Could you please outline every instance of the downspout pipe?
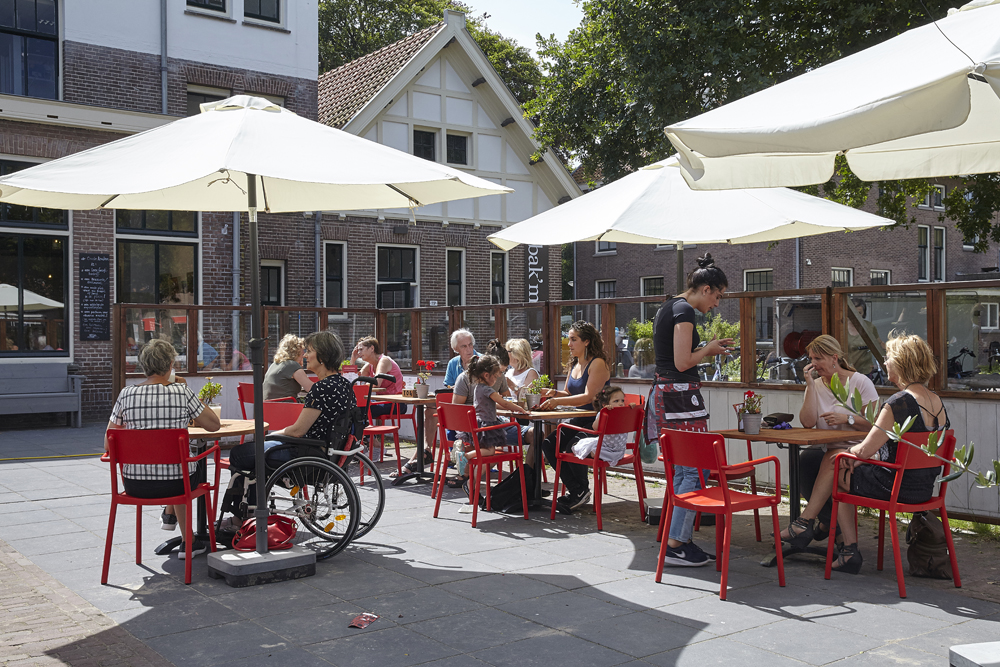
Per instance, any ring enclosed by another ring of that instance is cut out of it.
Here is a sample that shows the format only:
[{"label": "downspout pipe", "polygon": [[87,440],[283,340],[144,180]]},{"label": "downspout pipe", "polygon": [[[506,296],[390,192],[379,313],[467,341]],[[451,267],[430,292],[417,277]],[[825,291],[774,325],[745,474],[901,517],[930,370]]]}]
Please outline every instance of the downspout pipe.
[{"label": "downspout pipe", "polygon": [[801,238],[796,238],[795,243],[795,289],[801,289],[801,263],[800,259],[801,247]]},{"label": "downspout pipe", "polygon": [[[315,211],[314,233],[315,255],[314,259],[315,273],[315,304],[317,308],[323,308],[322,297],[323,266],[321,230],[322,218],[322,211]],[[325,329],[327,323],[320,323],[319,331]]]},{"label": "downspout pipe", "polygon": [[167,55],[167,0],[160,0],[161,30],[161,61],[160,65],[161,81],[161,113],[165,115],[168,113],[168,78]]}]

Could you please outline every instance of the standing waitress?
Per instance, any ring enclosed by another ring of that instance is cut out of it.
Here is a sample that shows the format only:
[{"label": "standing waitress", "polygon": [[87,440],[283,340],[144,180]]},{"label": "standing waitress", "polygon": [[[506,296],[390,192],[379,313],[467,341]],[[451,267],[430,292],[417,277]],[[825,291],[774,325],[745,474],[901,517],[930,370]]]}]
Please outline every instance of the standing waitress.
[{"label": "standing waitress", "polygon": [[[727,338],[714,340],[701,347],[698,333],[695,327],[696,310],[704,314],[717,306],[728,285],[724,272],[715,265],[709,252],[698,260],[698,267],[689,275],[685,292],[664,302],[655,316],[653,334],[656,364],[656,376],[648,402],[650,413],[647,422],[647,438],[653,442],[662,428],[699,432],[707,432],[708,413],[700,391],[701,382],[696,367],[704,358],[727,353],[734,340]],[[674,507],[670,524],[665,564],[679,566],[702,566],[714,561],[715,557],[708,554],[692,542],[694,511]],[[701,488],[697,468],[674,466],[673,493],[682,494]]]}]

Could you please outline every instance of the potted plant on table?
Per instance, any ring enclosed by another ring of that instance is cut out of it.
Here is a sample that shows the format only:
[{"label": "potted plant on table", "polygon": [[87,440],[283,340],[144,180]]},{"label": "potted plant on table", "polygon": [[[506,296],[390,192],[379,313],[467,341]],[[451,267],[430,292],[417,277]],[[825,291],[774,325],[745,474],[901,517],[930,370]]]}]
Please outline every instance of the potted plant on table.
[{"label": "potted plant on table", "polygon": [[221,405],[214,403],[214,401],[222,392],[222,384],[213,382],[213,377],[207,377],[205,385],[200,390],[198,394],[198,399],[221,418]]},{"label": "potted plant on table", "polygon": [[530,410],[540,404],[541,400],[540,394],[543,389],[550,388],[554,386],[548,375],[540,375],[527,386],[525,394],[525,400],[526,408]]},{"label": "potted plant on table", "polygon": [[432,372],[437,364],[433,361],[418,360],[416,364],[419,369],[417,375],[418,379],[413,386],[418,398],[427,398],[429,391],[429,386],[428,381]]},{"label": "potted plant on table", "polygon": [[744,430],[747,434],[758,434],[760,430],[762,418],[761,407],[763,396],[755,393],[751,390],[747,390],[744,395],[743,411],[742,415]]}]

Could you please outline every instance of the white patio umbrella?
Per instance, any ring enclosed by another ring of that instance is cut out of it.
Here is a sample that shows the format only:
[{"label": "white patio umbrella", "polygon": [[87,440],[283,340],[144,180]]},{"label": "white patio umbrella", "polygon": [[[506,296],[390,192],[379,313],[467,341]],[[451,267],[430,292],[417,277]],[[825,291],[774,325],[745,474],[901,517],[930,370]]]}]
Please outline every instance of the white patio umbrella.
[{"label": "white patio umbrella", "polygon": [[[505,251],[520,244],[551,245],[583,241],[599,241],[647,244],[676,244],[679,250],[686,243],[754,243],[821,234],[839,230],[858,230],[890,225],[891,220],[786,188],[777,188],[704,192],[692,190],[684,180],[675,157],[642,168],[629,175],[564,204],[509,227],[487,238]],[[678,275],[684,271],[678,261]]]},{"label": "white patio umbrella", "polygon": [[[203,106],[200,114],[0,178],[0,201],[30,206],[82,210],[97,208],[151,210],[244,211],[249,213],[251,266],[258,268],[257,211],[275,212],[393,208],[416,207],[437,202],[512,192],[509,189],[434,162],[427,161],[298,116],[262,98],[237,96]],[[257,479],[264,480],[264,434],[262,417],[263,345],[261,334],[259,271],[251,271],[251,357],[254,375]],[[257,552],[267,552],[264,483],[257,484]]]},{"label": "white patio umbrella", "polygon": [[[62,308],[64,304],[40,295],[32,291],[25,289],[23,292],[23,307],[24,311],[35,311]],[[0,283],[0,311],[7,312],[17,312],[19,307],[18,296],[19,291],[17,287],[4,283]]]},{"label": "white patio umbrella", "polygon": [[947,18],[912,30],[863,51],[665,129],[668,138],[678,151],[688,182],[697,189],[794,186],[826,182],[833,174],[835,157],[843,152],[853,172],[865,181],[946,176],[1000,171],[1000,4],[995,0],[980,0],[953,11]]}]

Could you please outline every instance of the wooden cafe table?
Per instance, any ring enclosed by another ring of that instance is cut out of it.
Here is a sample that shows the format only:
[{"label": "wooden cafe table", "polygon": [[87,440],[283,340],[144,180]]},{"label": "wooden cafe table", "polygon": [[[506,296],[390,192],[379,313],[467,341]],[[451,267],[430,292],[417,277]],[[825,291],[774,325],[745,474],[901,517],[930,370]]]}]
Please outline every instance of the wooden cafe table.
[{"label": "wooden cafe table", "polygon": [[[864,432],[851,433],[839,430],[807,428],[771,429],[762,427],[759,434],[749,434],[734,429],[715,432],[726,438],[755,442],[776,443],[781,448],[787,444],[789,451],[787,476],[789,487],[790,509],[790,520],[794,521],[800,514],[799,448],[805,447],[843,442],[847,438],[864,437]],[[807,547],[803,549],[794,549],[786,544],[783,550],[785,556],[803,552],[826,556],[826,547],[819,551],[817,547]],[[775,559],[769,556],[761,563],[767,566],[773,566]]]},{"label": "wooden cafe table", "polygon": [[371,397],[372,402],[388,402],[415,406],[415,437],[417,441],[416,464],[416,470],[408,474],[402,475],[392,480],[391,485],[398,486],[410,480],[415,480],[419,483],[429,481],[433,477],[432,472],[424,472],[424,410],[419,406],[435,405],[436,401],[434,395],[423,398],[404,396],[400,394],[377,394],[373,393]]},{"label": "wooden cafe table", "polygon": [[[208,431],[202,428],[193,426],[188,428],[189,437],[194,443],[193,447],[200,453],[206,449],[209,442],[217,441],[222,438],[234,438],[255,434],[255,420],[229,419],[221,419],[222,427],[216,431]],[[204,495],[197,500],[197,523],[194,530],[194,540],[200,541],[209,539],[207,527],[207,513]],[[157,555],[164,555],[178,548],[182,542],[183,528],[179,527],[181,531],[181,536],[173,537],[160,544],[154,551]],[[199,483],[207,481],[207,461],[200,461],[195,476],[195,481]],[[269,424],[265,421],[263,425],[266,432]]]},{"label": "wooden cafe table", "polygon": [[532,411],[526,414],[503,410],[498,411],[498,414],[511,419],[525,419],[531,421],[533,429],[533,441],[535,460],[534,488],[529,496],[529,509],[535,509],[542,508],[541,470],[544,464],[541,446],[543,438],[543,424],[563,421],[580,417],[595,418],[598,412],[592,410],[586,410],[573,408],[564,410]]}]

